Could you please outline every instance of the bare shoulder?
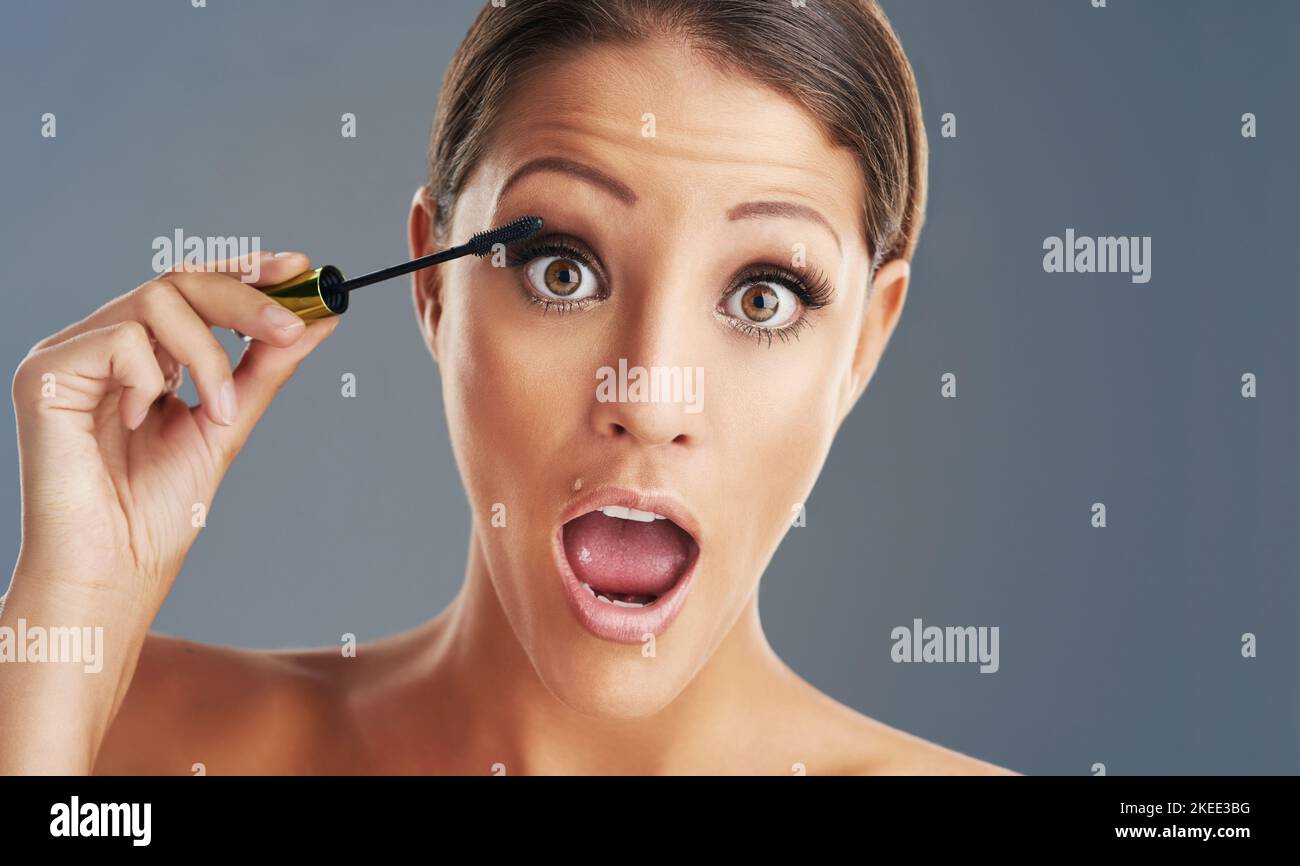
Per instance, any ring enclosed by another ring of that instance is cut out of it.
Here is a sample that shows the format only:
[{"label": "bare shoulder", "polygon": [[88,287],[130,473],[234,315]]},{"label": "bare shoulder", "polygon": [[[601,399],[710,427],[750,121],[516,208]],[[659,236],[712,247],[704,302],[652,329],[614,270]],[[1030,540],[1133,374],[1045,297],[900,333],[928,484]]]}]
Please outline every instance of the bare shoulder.
[{"label": "bare shoulder", "polygon": [[1005,776],[1022,775],[1017,772],[924,739],[865,716],[861,716],[865,737],[862,748],[846,764],[846,774],[863,775],[958,775]]},{"label": "bare shoulder", "polygon": [[808,772],[829,775],[1022,775],[1017,772],[956,751],[873,719],[839,702],[800,679],[796,699],[800,715],[807,720],[805,736],[812,731],[823,746],[820,772],[808,767]]},{"label": "bare shoulder", "polygon": [[346,762],[346,702],[342,696],[339,654],[328,650],[256,651],[209,645],[151,632],[147,637],[126,696],[100,750],[94,772],[103,775],[210,775],[345,772],[340,766]]}]

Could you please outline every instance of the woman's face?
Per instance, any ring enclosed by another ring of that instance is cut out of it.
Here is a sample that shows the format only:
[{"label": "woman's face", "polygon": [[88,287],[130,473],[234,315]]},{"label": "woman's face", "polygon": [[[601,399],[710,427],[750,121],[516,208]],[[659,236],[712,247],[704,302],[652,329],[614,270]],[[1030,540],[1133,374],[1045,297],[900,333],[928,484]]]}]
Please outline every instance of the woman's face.
[{"label": "woman's face", "polygon": [[[453,447],[473,510],[476,537],[505,615],[540,677],[555,696],[580,712],[610,717],[647,716],[669,703],[710,659],[754,599],[760,575],[814,484],[834,434],[874,370],[903,304],[908,268],[901,260],[881,270],[868,306],[869,255],[862,233],[864,181],[851,152],[834,146],[795,102],[743,79],[725,75],[672,41],[593,48],[518,82],[491,143],[455,204],[451,242],[525,214],[544,217],[542,234],[496,258],[465,258],[423,273],[414,293],[422,327],[439,366]],[[429,252],[427,205],[412,212],[413,253]]]}]

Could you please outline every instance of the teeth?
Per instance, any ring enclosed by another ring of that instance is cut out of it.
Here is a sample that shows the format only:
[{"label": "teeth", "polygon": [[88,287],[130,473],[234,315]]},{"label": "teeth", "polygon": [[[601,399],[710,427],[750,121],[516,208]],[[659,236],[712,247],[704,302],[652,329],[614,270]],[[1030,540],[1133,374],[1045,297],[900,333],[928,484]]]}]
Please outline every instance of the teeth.
[{"label": "teeth", "polygon": [[608,517],[645,522],[668,519],[664,516],[656,513],[623,506],[609,505],[597,509]]},{"label": "teeth", "polygon": [[640,608],[647,607],[650,603],[625,602],[620,600],[612,600],[601,594],[596,593],[592,587],[586,582],[582,582],[583,588],[596,599],[602,602],[615,606],[627,608]]}]

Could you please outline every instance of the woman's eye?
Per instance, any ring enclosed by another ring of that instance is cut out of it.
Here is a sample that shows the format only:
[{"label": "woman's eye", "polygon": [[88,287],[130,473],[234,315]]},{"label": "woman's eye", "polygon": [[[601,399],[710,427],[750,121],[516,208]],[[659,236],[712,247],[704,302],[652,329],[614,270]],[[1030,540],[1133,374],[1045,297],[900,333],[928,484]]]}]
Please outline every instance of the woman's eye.
[{"label": "woman's eye", "polygon": [[527,264],[524,271],[529,286],[541,299],[563,301],[579,301],[595,297],[599,290],[598,278],[587,265],[573,258],[553,255],[540,255]]},{"label": "woman's eye", "polygon": [[725,312],[744,323],[763,328],[776,329],[788,324],[799,311],[800,303],[794,292],[779,283],[770,281],[748,283],[735,290],[724,301],[723,308]]}]

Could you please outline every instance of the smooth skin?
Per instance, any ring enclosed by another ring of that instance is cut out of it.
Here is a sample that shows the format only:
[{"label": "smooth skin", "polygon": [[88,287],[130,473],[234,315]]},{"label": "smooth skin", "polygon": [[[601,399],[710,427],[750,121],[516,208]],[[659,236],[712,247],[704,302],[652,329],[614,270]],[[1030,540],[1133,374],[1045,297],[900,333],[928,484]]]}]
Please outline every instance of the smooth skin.
[{"label": "smooth skin", "polygon": [[[455,205],[450,235],[456,239],[531,212],[600,255],[606,294],[598,302],[557,315],[530,303],[526,270],[469,257],[413,276],[418,324],[440,375],[452,442],[474,515],[463,588],[449,607],[422,626],[360,647],[354,659],[336,649],[260,652],[201,645],[147,631],[194,539],[190,503],[209,502],[224,472],[274,393],[339,320],[285,334],[258,319],[267,299],[230,277],[195,273],[151,282],[36,347],[14,376],[23,475],[24,545],[0,622],[104,623],[108,656],[103,673],[90,677],[71,665],[0,666],[0,772],[205,773],[710,774],[1010,774],[867,717],[816,690],[776,656],[763,634],[757,603],[758,580],[790,523],[791,504],[806,501],[839,425],[867,387],[902,311],[910,273],[907,261],[886,262],[875,274],[868,301],[869,254],[859,228],[864,187],[856,162],[792,102],[747,80],[722,73],[674,41],[586,49],[528,80],[512,95],[503,124]],[[581,627],[565,603],[549,544],[580,477],[585,491],[606,484],[672,491],[700,521],[700,575],[682,613],[646,658],[640,646],[603,641]],[[833,281],[836,297],[794,339],[765,341],[741,333],[719,307],[733,272],[756,261],[789,262],[794,243]],[[632,364],[705,368],[704,411],[693,415],[677,404],[598,402],[594,371],[621,358]],[[208,326],[236,327],[256,338],[234,374],[234,424],[221,424],[221,390],[229,371],[209,343]],[[550,155],[581,163],[615,181],[616,189],[558,169],[533,172],[500,194],[508,178],[528,161]],[[412,256],[434,251],[433,202],[422,188],[411,203],[409,235]],[[790,214],[728,219],[740,202],[776,200],[807,205],[830,223]],[[203,402],[191,410],[166,390],[177,365],[191,369]],[[54,370],[70,404],[56,409],[40,401],[41,373]],[[305,258],[266,262],[263,280],[275,282],[307,268]],[[489,524],[496,502],[508,506],[508,529]],[[643,113],[655,114],[656,135],[644,136]]]}]

